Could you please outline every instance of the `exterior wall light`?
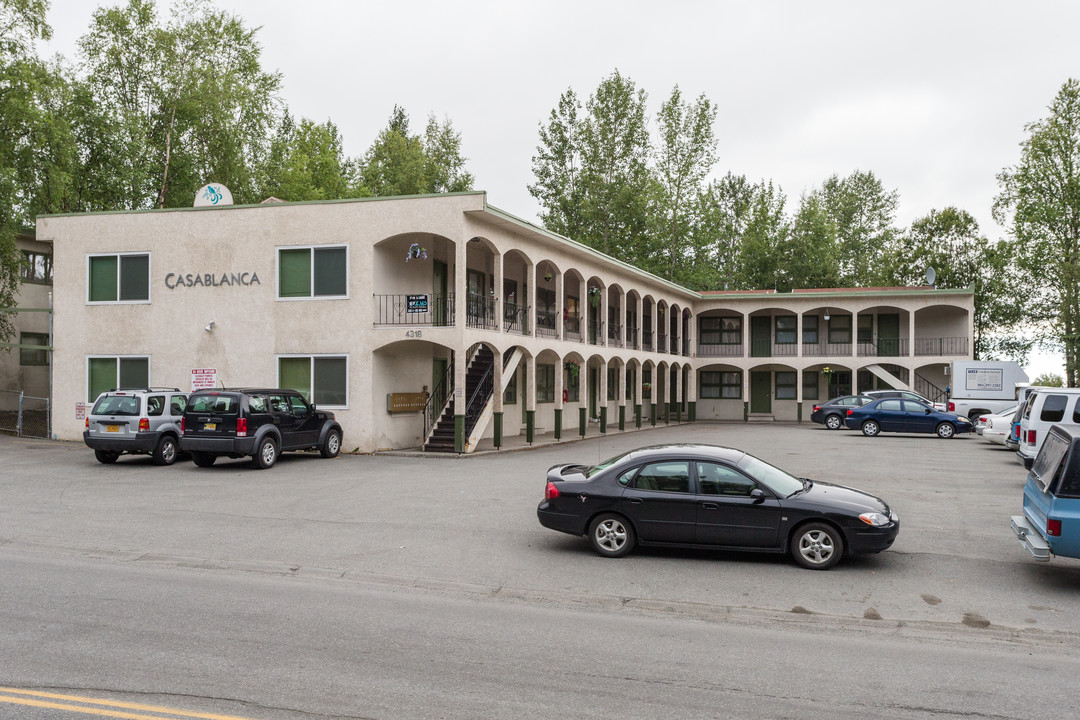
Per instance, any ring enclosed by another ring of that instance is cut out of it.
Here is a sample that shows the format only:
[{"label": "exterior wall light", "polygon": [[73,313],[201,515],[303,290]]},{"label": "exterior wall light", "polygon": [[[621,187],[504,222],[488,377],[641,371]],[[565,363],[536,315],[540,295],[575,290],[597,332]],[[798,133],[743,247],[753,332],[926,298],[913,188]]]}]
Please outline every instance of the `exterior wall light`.
[{"label": "exterior wall light", "polygon": [[207,333],[212,332],[216,324],[214,321],[210,321],[209,324],[204,327],[204,329]]}]

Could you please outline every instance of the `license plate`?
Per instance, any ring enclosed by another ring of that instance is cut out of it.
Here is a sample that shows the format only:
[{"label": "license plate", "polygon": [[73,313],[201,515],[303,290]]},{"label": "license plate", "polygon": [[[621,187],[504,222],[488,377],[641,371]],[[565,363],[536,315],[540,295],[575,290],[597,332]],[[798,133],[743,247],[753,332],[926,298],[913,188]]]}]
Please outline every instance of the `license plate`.
[{"label": "license plate", "polygon": [[216,423],[205,423],[203,429],[207,431],[212,431],[216,430]]},{"label": "license plate", "polygon": [[119,432],[119,425],[107,425],[106,427],[106,431],[109,432]]}]

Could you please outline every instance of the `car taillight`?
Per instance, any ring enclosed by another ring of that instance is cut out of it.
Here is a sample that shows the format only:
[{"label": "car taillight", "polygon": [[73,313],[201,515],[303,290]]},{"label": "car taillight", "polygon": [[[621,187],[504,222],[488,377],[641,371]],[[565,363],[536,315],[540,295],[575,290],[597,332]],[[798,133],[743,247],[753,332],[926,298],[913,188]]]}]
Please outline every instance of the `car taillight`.
[{"label": "car taillight", "polygon": [[815,405],[812,412],[816,412],[820,411],[821,407],[820,405]]},{"label": "car taillight", "polygon": [[853,415],[854,411],[853,409],[848,409],[846,413],[849,416]]},{"label": "car taillight", "polygon": [[238,418],[236,422],[236,437],[247,437],[247,418]]},{"label": "car taillight", "polygon": [[1028,430],[1027,435],[1026,442],[1032,445],[1036,443],[1036,430]]},{"label": "car taillight", "polygon": [[1061,520],[1047,518],[1047,535],[1057,537],[1061,536]]},{"label": "car taillight", "polygon": [[88,429],[89,429],[89,418],[87,417],[85,421],[85,428]]},{"label": "car taillight", "polygon": [[561,494],[557,487],[555,486],[553,482],[548,482],[545,489],[545,500],[550,500],[556,498],[558,498]]},{"label": "car taillight", "polygon": [[180,426],[181,434],[185,434],[186,418],[182,416],[181,418],[181,422]]},{"label": "car taillight", "polygon": [[150,428],[148,418],[142,418],[139,420],[138,431],[141,432],[148,432]]},{"label": "car taillight", "polygon": [[955,412],[955,405],[956,404],[951,401],[949,401],[947,407],[947,411],[950,412]]}]

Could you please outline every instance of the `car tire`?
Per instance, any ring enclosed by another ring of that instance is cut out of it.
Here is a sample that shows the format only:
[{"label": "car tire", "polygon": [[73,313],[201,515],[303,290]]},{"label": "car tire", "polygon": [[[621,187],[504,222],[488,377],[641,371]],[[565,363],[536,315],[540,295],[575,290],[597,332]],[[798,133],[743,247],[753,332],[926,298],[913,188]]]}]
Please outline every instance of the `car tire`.
[{"label": "car tire", "polygon": [[207,467],[211,466],[215,463],[217,456],[211,453],[194,451],[190,454],[195,465],[199,467]]},{"label": "car tire", "polygon": [[328,432],[320,450],[322,457],[327,458],[331,458],[335,457],[339,454],[341,446],[341,432],[335,429],[333,429]]},{"label": "car tire", "polygon": [[942,422],[937,426],[935,431],[939,438],[948,439],[955,437],[956,433],[955,428],[950,422]]},{"label": "car tire", "polygon": [[839,415],[831,414],[825,418],[825,425],[828,430],[840,430],[843,425],[842,421]]},{"label": "car tire", "polygon": [[252,459],[252,463],[256,469],[267,469],[273,466],[276,462],[278,458],[278,445],[275,439],[271,436],[265,436],[258,444],[255,454]]},{"label": "car tire", "polygon": [[861,430],[864,435],[868,437],[873,437],[878,435],[881,431],[880,426],[877,421],[871,420],[867,420],[861,425]]},{"label": "car tire", "polygon": [[843,555],[844,547],[843,539],[838,531],[827,523],[811,522],[798,527],[793,535],[790,550],[795,562],[804,568],[816,570],[826,570],[837,564]]},{"label": "car tire", "polygon": [[621,557],[629,553],[633,548],[636,542],[634,530],[628,520],[623,516],[611,513],[603,513],[595,518],[591,523],[589,529],[589,535],[591,546],[596,553],[604,557],[613,558]]},{"label": "car tire", "polygon": [[178,452],[177,440],[172,435],[164,435],[159,440],[152,454],[152,460],[155,465],[166,466],[173,464],[177,458]]},{"label": "car tire", "polygon": [[120,452],[115,451],[95,450],[95,457],[99,463],[106,464],[112,464],[116,462],[120,454]]}]

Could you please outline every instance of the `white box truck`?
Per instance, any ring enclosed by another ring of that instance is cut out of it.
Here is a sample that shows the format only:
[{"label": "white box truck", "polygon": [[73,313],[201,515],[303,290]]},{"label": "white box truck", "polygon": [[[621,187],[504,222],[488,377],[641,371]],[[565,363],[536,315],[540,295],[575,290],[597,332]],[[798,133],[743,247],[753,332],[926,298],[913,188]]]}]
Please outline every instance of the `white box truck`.
[{"label": "white box truck", "polygon": [[1028,376],[1016,362],[1008,361],[957,361],[950,364],[948,411],[967,417],[974,423],[979,416],[1000,412],[1016,404],[1018,388],[1029,383]]}]

